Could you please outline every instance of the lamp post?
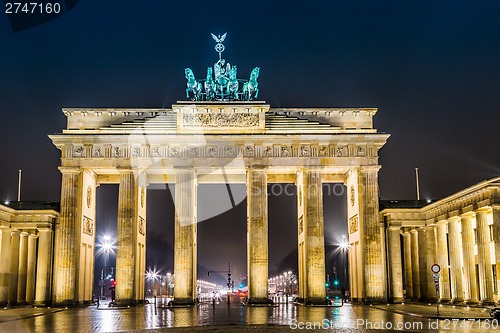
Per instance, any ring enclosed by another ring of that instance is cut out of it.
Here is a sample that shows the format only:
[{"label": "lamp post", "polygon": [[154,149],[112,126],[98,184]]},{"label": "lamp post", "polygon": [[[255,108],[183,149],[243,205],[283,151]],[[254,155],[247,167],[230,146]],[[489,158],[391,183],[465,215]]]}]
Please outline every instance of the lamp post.
[{"label": "lamp post", "polygon": [[[154,281],[155,281],[161,276],[155,271],[148,271],[146,274],[146,279],[153,282],[153,287],[154,287]],[[154,288],[153,289],[153,296],[156,297],[156,288]]]},{"label": "lamp post", "polygon": [[100,283],[101,287],[101,299],[104,300],[106,299],[105,290],[105,279],[107,276],[107,266],[109,259],[109,252],[112,251],[113,247],[111,240],[111,237],[108,235],[103,236],[103,238],[104,242],[100,244],[101,249],[100,250],[103,255],[104,253],[104,267],[101,271],[101,279]]},{"label": "lamp post", "polygon": [[348,253],[349,245],[346,234],[342,234],[342,240],[340,244],[340,248],[343,254],[342,258],[343,264],[343,288],[344,292],[342,296],[342,302],[344,301],[345,297],[345,290],[347,286],[347,267],[348,263],[347,258]]},{"label": "lamp post", "polygon": [[174,275],[172,273],[168,272],[166,274],[166,280],[167,294],[167,298],[169,298],[171,293],[171,289]]},{"label": "lamp post", "polygon": [[293,294],[293,283],[296,283],[297,277],[291,270],[286,272],[279,276],[282,278],[282,282],[284,285],[285,291],[286,303],[288,303],[288,301],[290,294]]}]

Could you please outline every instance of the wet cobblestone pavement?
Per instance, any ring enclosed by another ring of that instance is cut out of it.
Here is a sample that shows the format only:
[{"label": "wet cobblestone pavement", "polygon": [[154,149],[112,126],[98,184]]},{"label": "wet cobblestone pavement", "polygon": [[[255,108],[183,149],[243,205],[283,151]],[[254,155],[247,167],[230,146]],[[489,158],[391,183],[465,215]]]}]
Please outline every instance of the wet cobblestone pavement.
[{"label": "wet cobblestone pavement", "polygon": [[[0,332],[16,333],[21,332],[70,332],[74,333],[87,332],[236,332],[244,333],[251,332],[295,332],[299,331],[316,332],[336,331],[340,332],[401,331],[426,332],[471,332],[499,331],[491,326],[486,328],[483,323],[467,323],[467,327],[460,322],[454,327],[449,323],[419,316],[392,312],[388,309],[366,306],[348,304],[342,307],[307,307],[290,304],[283,304],[272,307],[245,307],[234,301],[229,307],[225,302],[215,305],[204,303],[192,308],[156,308],[152,303],[131,308],[117,309],[104,307],[98,308],[93,307],[65,309],[19,309],[5,310],[0,316]],[[20,314],[8,317],[8,311]],[[30,311],[37,316],[29,317]]]}]

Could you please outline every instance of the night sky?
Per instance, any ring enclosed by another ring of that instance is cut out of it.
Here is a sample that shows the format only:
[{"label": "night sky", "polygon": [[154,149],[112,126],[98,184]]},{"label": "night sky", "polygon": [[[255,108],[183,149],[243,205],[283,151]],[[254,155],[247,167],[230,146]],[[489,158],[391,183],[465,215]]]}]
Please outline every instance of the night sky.
[{"label": "night sky", "polygon": [[[392,135],[381,153],[380,190],[383,199],[415,199],[414,167],[420,168],[421,193],[424,198],[439,199],[473,184],[500,175],[499,131],[500,117],[500,2],[496,1],[244,1],[70,1],[75,7],[54,20],[17,32],[5,14],[0,14],[0,79],[1,147],[0,200],[15,200],[17,191],[17,169],[23,169],[22,200],[60,200],[59,152],[46,135],[61,132],[66,120],[60,109],[64,107],[169,107],[178,100],[184,99],[184,68],[191,67],[198,78],[218,59],[210,33],[219,34],[226,32],[224,59],[238,66],[238,77],[246,78],[254,66],[260,66],[259,97],[275,107],[378,107],[375,128]],[[245,275],[246,265],[246,202],[242,201],[233,209],[199,224],[199,269],[223,270],[230,260],[239,274]],[[148,192],[148,264],[172,270],[173,203],[166,186],[158,186]],[[270,196],[270,271],[275,270],[277,264],[296,247],[296,197],[292,196]],[[345,230],[345,198],[332,195],[325,196],[326,243],[334,244]],[[98,233],[111,232],[116,221],[117,186],[107,185],[98,189]],[[202,206],[213,189],[201,185],[199,200]]]}]

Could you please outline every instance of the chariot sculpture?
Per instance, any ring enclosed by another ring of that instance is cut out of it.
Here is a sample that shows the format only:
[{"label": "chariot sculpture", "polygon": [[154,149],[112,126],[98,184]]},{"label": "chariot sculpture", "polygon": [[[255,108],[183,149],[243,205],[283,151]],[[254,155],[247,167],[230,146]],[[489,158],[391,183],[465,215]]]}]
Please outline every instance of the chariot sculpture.
[{"label": "chariot sculpture", "polygon": [[186,94],[186,98],[196,101],[234,101],[238,100],[245,101],[249,101],[258,97],[259,92],[257,79],[261,68],[256,67],[252,70],[249,80],[242,80],[237,78],[237,66],[232,66],[223,59],[221,55],[225,48],[222,43],[225,39],[228,33],[225,33],[221,36],[211,35],[216,42],[215,50],[219,53],[219,60],[211,67],[207,67],[207,72],[206,79],[202,80],[197,80],[194,75],[193,71],[189,68],[185,68],[185,74],[187,81]]}]

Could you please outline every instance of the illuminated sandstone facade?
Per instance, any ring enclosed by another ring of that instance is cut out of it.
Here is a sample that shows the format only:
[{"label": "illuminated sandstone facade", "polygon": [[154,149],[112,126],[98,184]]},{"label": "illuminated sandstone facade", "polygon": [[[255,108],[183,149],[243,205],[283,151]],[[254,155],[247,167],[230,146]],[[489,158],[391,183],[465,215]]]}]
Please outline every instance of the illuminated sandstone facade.
[{"label": "illuminated sandstone facade", "polygon": [[95,194],[97,185],[111,183],[119,184],[116,286],[117,304],[133,304],[144,300],[146,205],[148,184],[174,183],[175,187],[174,304],[192,304],[195,299],[197,230],[196,225],[197,185],[211,183],[238,183],[247,185],[247,235],[249,302],[266,304],[268,295],[268,216],[267,185],[271,183],[295,183],[298,189],[298,230],[300,297],[306,303],[322,303],[326,302],[323,203],[321,184],[327,182],[345,183],[350,192],[348,205],[352,231],[349,236],[351,265],[352,297],[360,301],[384,301],[386,297],[385,266],[383,251],[383,229],[378,216],[378,152],[389,136],[374,129],[372,121],[377,109],[336,108],[273,109],[263,102],[179,102],[170,109],[63,109],[68,121],[63,133],[49,136],[61,152],[62,193],[60,222],[56,231],[53,297],[54,304],[86,303],[91,300],[92,286],[88,279],[93,270],[93,255],[95,240],[95,209]]},{"label": "illuminated sandstone facade", "polygon": [[23,305],[27,304],[44,305],[50,304],[51,298],[52,259],[53,239],[53,231],[59,215],[57,203],[8,202],[0,206],[0,305]]},{"label": "illuminated sandstone facade", "polygon": [[471,304],[491,304],[498,300],[498,289],[500,282],[500,177],[475,185],[445,198],[432,203],[409,201],[382,201],[381,220],[385,223],[388,242],[387,249],[389,277],[389,298],[394,301],[403,301],[403,289],[408,299],[427,301],[436,301],[436,292],[430,267],[435,263],[441,266],[438,301]]}]

